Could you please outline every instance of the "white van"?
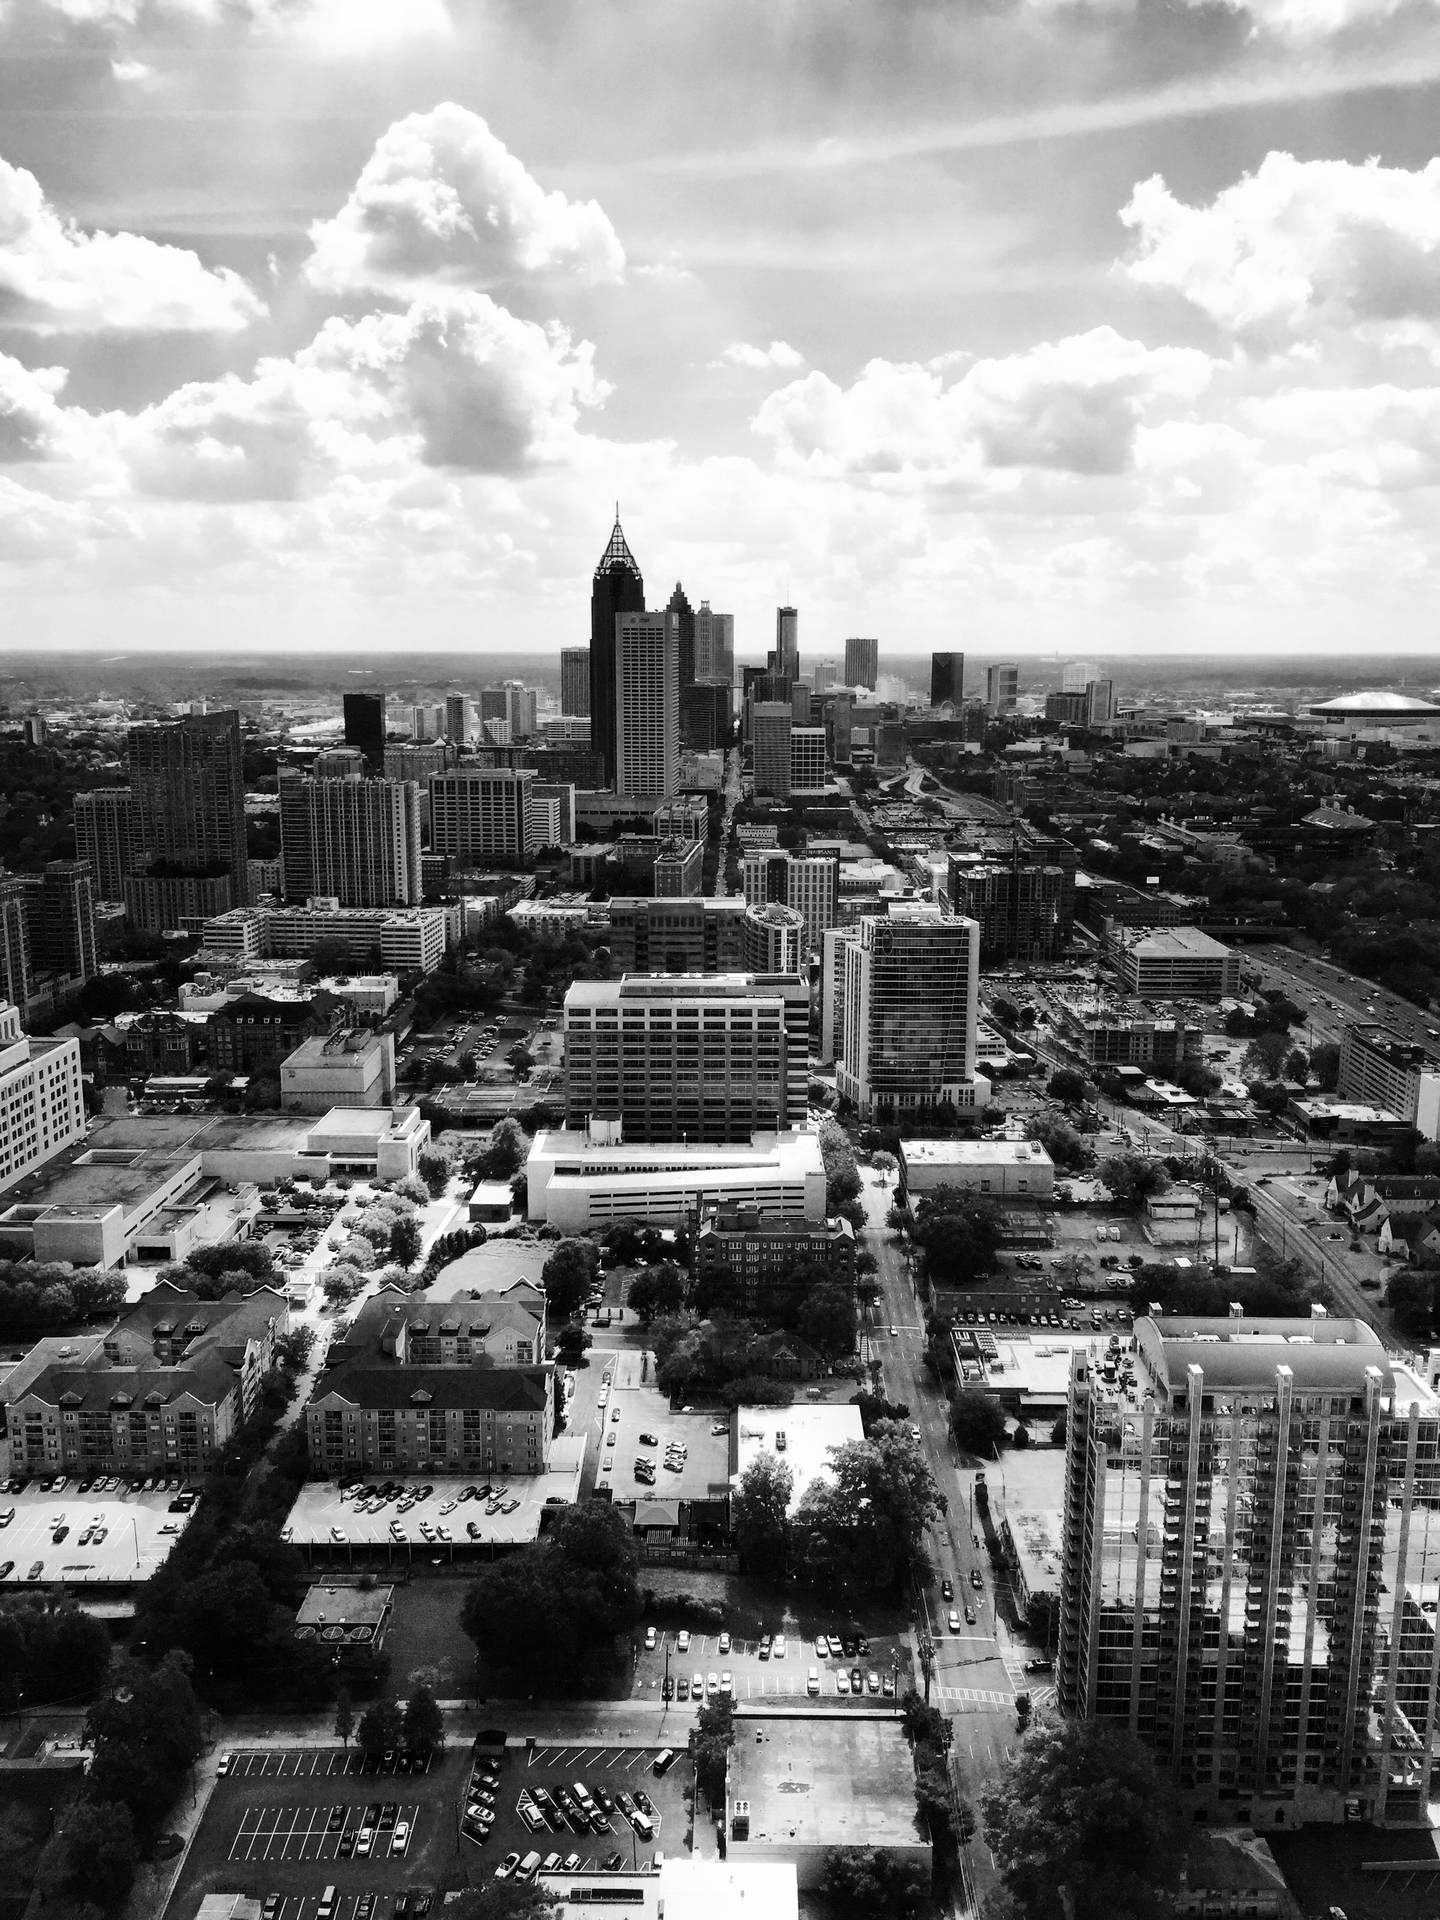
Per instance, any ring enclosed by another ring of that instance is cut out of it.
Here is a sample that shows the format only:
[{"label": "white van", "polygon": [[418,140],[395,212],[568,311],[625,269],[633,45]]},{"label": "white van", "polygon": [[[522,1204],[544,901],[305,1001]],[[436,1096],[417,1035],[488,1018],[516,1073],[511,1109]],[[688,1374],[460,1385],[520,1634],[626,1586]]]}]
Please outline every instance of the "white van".
[{"label": "white van", "polygon": [[521,1861],[515,1871],[514,1878],[521,1882],[533,1882],[541,1866],[541,1854],[537,1851],[530,1851]]},{"label": "white van", "polygon": [[637,1809],[631,1817],[631,1825],[638,1838],[647,1843],[653,1840],[655,1831],[653,1822],[649,1816]]},{"label": "white van", "polygon": [[337,1897],[337,1888],[333,1884],[327,1886],[324,1890],[317,1909],[317,1920],[331,1920],[335,1908]]},{"label": "white van", "polygon": [[808,1668],[807,1683],[807,1693],[811,1696],[818,1696],[820,1692],[820,1678],[818,1666],[812,1665]]}]

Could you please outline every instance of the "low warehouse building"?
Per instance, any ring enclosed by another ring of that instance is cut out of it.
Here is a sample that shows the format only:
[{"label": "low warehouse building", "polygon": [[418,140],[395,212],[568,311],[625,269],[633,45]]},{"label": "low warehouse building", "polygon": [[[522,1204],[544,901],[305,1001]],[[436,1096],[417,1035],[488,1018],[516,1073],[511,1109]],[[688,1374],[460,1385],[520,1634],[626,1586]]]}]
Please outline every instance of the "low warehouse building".
[{"label": "low warehouse building", "polygon": [[1037,1141],[983,1140],[902,1140],[900,1147],[900,1179],[911,1203],[942,1187],[966,1188],[983,1195],[1049,1204],[1054,1193],[1054,1165],[1047,1151]]}]

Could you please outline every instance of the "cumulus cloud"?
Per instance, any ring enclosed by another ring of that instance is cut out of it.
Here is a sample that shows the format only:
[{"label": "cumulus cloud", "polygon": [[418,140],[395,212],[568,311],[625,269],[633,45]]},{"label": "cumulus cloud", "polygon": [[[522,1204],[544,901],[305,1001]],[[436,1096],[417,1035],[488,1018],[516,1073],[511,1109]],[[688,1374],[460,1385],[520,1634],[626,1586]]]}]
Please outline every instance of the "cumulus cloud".
[{"label": "cumulus cloud", "polygon": [[982,469],[1034,467],[1088,475],[1110,475],[1129,469],[1137,426],[1153,402],[1191,400],[1209,383],[1213,365],[1206,356],[1190,349],[1149,348],[1104,327],[1005,358],[975,361],[947,385],[948,360],[921,365],[872,360],[848,389],[816,371],[769,396],[754,418],[755,429],[793,462],[838,472],[978,477]]},{"label": "cumulus cloud", "polygon": [[314,286],[335,293],[376,292],[410,298],[439,287],[483,287],[534,275],[560,272],[591,282],[617,281],[624,271],[625,253],[604,211],[594,201],[572,201],[559,191],[546,192],[479,115],[449,102],[394,123],[377,143],[342,210],[311,228],[313,251],[304,271]]},{"label": "cumulus cloud", "polygon": [[[1437,0],[1222,0],[1232,12],[1247,14],[1257,32],[1267,32],[1291,40],[1315,40],[1355,29],[1373,27],[1407,11],[1418,15],[1435,12]],[[1188,0],[1191,6],[1210,4],[1210,0]]]},{"label": "cumulus cloud", "polygon": [[62,218],[48,203],[34,174],[0,160],[0,320],[40,332],[234,332],[263,315],[263,304],[240,276],[226,268],[208,269],[193,252],[128,233],[87,232]]},{"label": "cumulus cloud", "polygon": [[805,356],[783,340],[773,340],[767,348],[741,342],[732,344],[723,351],[717,360],[711,363],[712,367],[735,366],[750,370],[796,370],[805,364]]},{"label": "cumulus cloud", "polygon": [[580,409],[600,404],[608,389],[596,378],[590,346],[515,317],[480,293],[418,303],[403,313],[371,314],[356,322],[333,319],[293,358],[263,358],[252,375],[188,384],[118,429],[137,484],[146,492],[180,498],[294,500],[335,481],[424,465],[478,474],[519,475],[562,457],[574,436]]},{"label": "cumulus cloud", "polygon": [[1227,331],[1256,346],[1277,348],[1319,330],[1433,319],[1440,296],[1440,159],[1417,171],[1340,161],[1301,161],[1286,153],[1272,151],[1255,172],[1221,191],[1209,205],[1190,206],[1175,198],[1159,174],[1139,184],[1119,216],[1139,243],[1125,270],[1140,285],[1180,294]]},{"label": "cumulus cloud", "polygon": [[56,400],[67,380],[67,370],[60,367],[29,369],[9,355],[0,354],[0,464],[44,459],[57,449],[63,418]]}]

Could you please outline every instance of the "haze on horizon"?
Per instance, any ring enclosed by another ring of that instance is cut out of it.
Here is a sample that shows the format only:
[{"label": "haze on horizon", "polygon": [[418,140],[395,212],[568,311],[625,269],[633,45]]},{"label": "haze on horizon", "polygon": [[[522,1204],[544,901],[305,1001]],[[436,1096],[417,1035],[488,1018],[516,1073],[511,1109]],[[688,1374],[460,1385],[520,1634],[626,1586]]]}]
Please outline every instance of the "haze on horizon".
[{"label": "haze on horizon", "polygon": [[801,608],[801,649],[834,658],[848,633],[874,633],[897,656],[956,646],[978,656],[1201,654],[1240,660],[1434,654],[1440,578],[1435,538],[1440,462],[1440,0],[1009,0],[997,7],[917,0],[591,5],[575,0],[9,0],[0,7],[0,567],[12,649],[226,653],[557,652],[587,637],[589,582],[617,500],[653,605],[675,584],[735,615],[738,653],[763,652],[780,600]]}]

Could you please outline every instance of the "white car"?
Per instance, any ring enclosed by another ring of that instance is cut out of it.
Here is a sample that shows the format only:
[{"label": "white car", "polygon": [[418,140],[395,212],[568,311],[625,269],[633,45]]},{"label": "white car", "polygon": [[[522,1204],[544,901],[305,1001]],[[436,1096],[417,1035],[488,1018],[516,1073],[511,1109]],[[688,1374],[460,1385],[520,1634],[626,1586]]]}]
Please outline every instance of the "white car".
[{"label": "white car", "polygon": [[779,1633],[773,1636],[772,1651],[772,1658],[777,1660],[786,1657],[786,1637],[784,1633]]},{"label": "white car", "polygon": [[677,1634],[676,1647],[678,1652],[684,1653],[689,1651],[691,1637],[688,1630],[682,1630]]}]

